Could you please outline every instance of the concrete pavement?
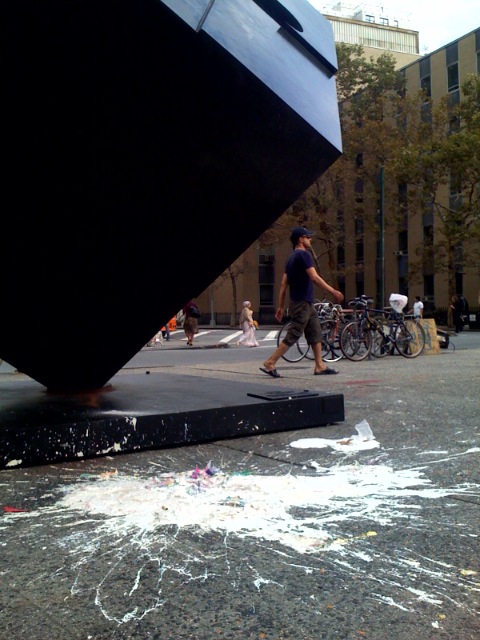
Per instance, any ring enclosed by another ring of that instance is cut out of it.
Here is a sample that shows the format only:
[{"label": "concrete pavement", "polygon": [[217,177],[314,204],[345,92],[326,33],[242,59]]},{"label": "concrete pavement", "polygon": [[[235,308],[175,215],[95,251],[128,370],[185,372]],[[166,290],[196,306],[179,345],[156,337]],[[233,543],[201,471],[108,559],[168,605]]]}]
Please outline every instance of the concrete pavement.
[{"label": "concrete pavement", "polygon": [[407,361],[399,356],[357,363],[338,361],[339,376],[312,378],[312,362],[280,365],[283,378],[274,380],[258,372],[258,362],[228,363],[213,367],[183,364],[169,368],[172,374],[190,377],[192,388],[201,380],[212,384],[251,380],[267,389],[295,387],[345,395],[345,421],[324,427],[270,434],[44,466],[0,471],[0,540],[2,556],[0,604],[3,622],[0,637],[20,640],[203,639],[268,640],[332,639],[408,640],[477,640],[480,636],[480,416],[480,349],[448,351]]}]

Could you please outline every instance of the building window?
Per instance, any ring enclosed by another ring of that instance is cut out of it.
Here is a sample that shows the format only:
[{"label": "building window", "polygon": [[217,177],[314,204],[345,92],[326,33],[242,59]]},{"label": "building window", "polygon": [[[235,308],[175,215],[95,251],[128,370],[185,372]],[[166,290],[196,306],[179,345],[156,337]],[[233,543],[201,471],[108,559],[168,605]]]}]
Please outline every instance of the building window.
[{"label": "building window", "polygon": [[259,256],[258,277],[259,275],[259,293],[260,307],[273,307],[275,302],[274,299],[274,289],[275,261],[274,248],[270,249],[263,249]]},{"label": "building window", "polygon": [[456,293],[464,295],[463,294],[463,272],[457,272],[455,273]]},{"label": "building window", "polygon": [[369,14],[365,15],[365,22],[371,23],[375,23],[375,19],[374,15],[367,15]]},{"label": "building window", "polygon": [[460,175],[450,174],[449,185],[449,192],[451,197],[453,196],[457,196],[462,193],[461,192],[461,179]]},{"label": "building window", "polygon": [[447,79],[448,89],[449,93],[456,91],[458,91],[459,87],[459,77],[458,62],[448,66],[447,69]]},{"label": "building window", "polygon": [[337,182],[334,186],[335,196],[337,200],[337,201],[342,202],[344,201],[344,186],[343,182]]},{"label": "building window", "polygon": [[420,59],[419,64],[419,70],[420,78],[431,74],[431,60],[429,56]]},{"label": "building window", "polygon": [[337,209],[337,225],[339,233],[337,245],[337,265],[344,267],[345,263],[345,235],[344,212],[342,209]]},{"label": "building window", "polygon": [[431,96],[431,76],[429,75],[420,79],[420,82],[421,88],[424,93],[426,98],[430,98]]},{"label": "building window", "polygon": [[364,245],[363,240],[361,241],[357,241],[355,247],[356,245],[356,261],[359,262],[363,262],[364,258]]},{"label": "building window", "polygon": [[260,307],[270,307],[274,306],[273,286],[259,284],[260,302]]},{"label": "building window", "polygon": [[356,244],[355,242],[356,260],[358,262],[363,262],[364,258],[364,228],[363,219],[357,218],[355,221],[355,226]]},{"label": "building window", "polygon": [[433,204],[434,203],[430,202],[426,204],[425,209],[422,215],[422,222],[423,226],[432,226],[432,230],[433,228],[434,217],[433,208]]},{"label": "building window", "polygon": [[447,66],[455,62],[458,62],[458,42],[456,42],[446,47],[446,62]]},{"label": "building window", "polygon": [[380,17],[379,20],[381,25],[385,26],[389,26],[389,19],[385,17]]},{"label": "building window", "polygon": [[429,299],[433,300],[434,296],[434,277],[433,273],[428,275],[424,275],[424,296],[429,298]]},{"label": "building window", "polygon": [[364,184],[362,179],[358,177],[355,181],[355,200],[358,204],[363,202],[363,198]]},{"label": "building window", "polygon": [[403,208],[406,208],[408,200],[408,187],[406,183],[400,183],[398,186],[398,199],[400,206],[401,204]]},{"label": "building window", "polygon": [[431,124],[432,122],[432,106],[430,102],[425,102],[421,107],[421,121],[426,124]]},{"label": "building window", "polygon": [[456,90],[451,92],[448,96],[449,120],[449,132],[451,133],[459,131],[460,127],[460,119],[458,115],[455,115],[454,109],[460,102],[460,91]]},{"label": "building window", "polygon": [[432,225],[428,225],[424,226],[423,231],[423,242],[425,247],[433,247],[434,241],[434,230],[433,223]]}]

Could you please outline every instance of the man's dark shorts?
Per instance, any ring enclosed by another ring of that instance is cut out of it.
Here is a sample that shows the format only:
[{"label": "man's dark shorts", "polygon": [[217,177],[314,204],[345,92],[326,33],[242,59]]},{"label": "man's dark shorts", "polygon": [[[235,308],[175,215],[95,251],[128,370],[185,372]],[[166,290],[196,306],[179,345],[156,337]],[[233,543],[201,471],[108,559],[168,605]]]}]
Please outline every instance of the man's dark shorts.
[{"label": "man's dark shorts", "polygon": [[322,337],[321,324],[313,303],[302,301],[293,303],[289,306],[289,313],[291,317],[291,324],[283,341],[286,344],[290,347],[297,342],[304,332],[308,344],[311,345],[322,342]]}]

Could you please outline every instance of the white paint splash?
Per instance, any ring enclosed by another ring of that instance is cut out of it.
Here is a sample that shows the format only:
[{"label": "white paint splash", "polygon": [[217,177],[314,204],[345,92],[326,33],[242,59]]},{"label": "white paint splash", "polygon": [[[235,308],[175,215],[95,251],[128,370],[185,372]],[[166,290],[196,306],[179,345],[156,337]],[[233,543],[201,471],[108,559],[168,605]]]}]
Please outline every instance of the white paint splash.
[{"label": "white paint splash", "polygon": [[[451,599],[452,589],[476,590],[479,577],[468,566],[456,567],[419,555],[405,544],[393,556],[371,543],[391,527],[402,526],[405,531],[427,531],[434,525],[422,510],[423,502],[462,494],[479,497],[479,486],[466,484],[437,488],[426,475],[427,465],[401,469],[385,464],[381,453],[371,464],[347,463],[326,467],[311,463],[316,472],[301,471],[277,476],[248,473],[227,473],[209,464],[201,469],[161,473],[157,463],[152,463],[150,474],[139,470],[129,475],[114,472],[96,476],[83,475],[76,483],[62,486],[60,499],[52,506],[29,513],[15,514],[16,519],[51,515],[62,532],[59,543],[66,551],[76,575],[71,594],[93,590],[95,603],[106,618],[120,624],[141,619],[167,602],[173,585],[183,588],[232,572],[230,548],[232,538],[248,540],[250,558],[260,546],[264,555],[272,554],[269,573],[259,572],[254,564],[244,565],[243,569],[256,589],[265,593],[279,584],[275,567],[284,563],[293,571],[315,576],[326,563],[331,563],[340,574],[361,576],[372,581],[372,598],[385,605],[413,613],[421,603],[436,607]],[[350,442],[312,438],[293,441],[291,447],[309,449],[327,446],[347,454],[380,445],[372,436],[366,440],[359,434],[345,439]],[[473,535],[455,515],[452,519],[452,535]],[[124,586],[122,595],[116,591],[120,574]],[[454,511],[457,505],[451,500],[445,506]],[[13,522],[13,516],[4,515],[3,523]],[[99,562],[108,568],[98,576]],[[479,450],[469,449],[468,455],[474,456]],[[208,545],[202,542],[208,534]]]},{"label": "white paint splash", "polygon": [[[281,543],[301,553],[311,553],[324,546],[332,537],[328,527],[319,526],[323,521],[329,525],[333,522],[361,516],[370,518],[380,525],[389,525],[395,517],[416,517],[410,508],[403,507],[399,499],[404,497],[431,498],[447,495],[449,491],[432,488],[430,482],[417,470],[396,471],[385,465],[349,465],[337,467],[323,476],[269,476],[224,474],[220,472],[212,476],[202,474],[193,479],[191,472],[165,474],[148,479],[116,476],[94,482],[70,486],[57,506],[90,514],[102,514],[109,517],[103,526],[118,534],[132,528],[145,531],[152,531],[162,526],[172,525],[237,534],[242,537],[254,537]],[[308,508],[315,511],[314,517],[297,517],[294,513],[295,508]]]}]

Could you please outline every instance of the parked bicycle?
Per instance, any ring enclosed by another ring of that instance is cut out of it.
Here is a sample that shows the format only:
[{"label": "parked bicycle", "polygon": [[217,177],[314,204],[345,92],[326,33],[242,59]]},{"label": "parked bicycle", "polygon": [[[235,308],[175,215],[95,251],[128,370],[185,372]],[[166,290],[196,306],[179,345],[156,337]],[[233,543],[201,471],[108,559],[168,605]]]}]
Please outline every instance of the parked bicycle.
[{"label": "parked bicycle", "polygon": [[354,361],[362,361],[370,355],[374,357],[383,357],[396,351],[405,358],[415,358],[423,352],[425,345],[425,332],[419,321],[412,317],[408,317],[392,309],[372,309],[373,300],[365,296],[361,296],[350,301],[349,305],[354,307],[360,315],[358,319],[349,323],[343,328],[340,338],[340,345],[343,355],[348,359]]},{"label": "parked bicycle", "polygon": [[[322,359],[326,362],[336,362],[342,358],[343,354],[340,348],[340,336],[342,328],[347,320],[346,311],[339,305],[324,300],[315,302],[314,305],[321,322],[322,330]],[[286,361],[292,363],[297,362],[305,358],[314,360],[314,356],[313,351],[308,344],[303,334],[300,339],[282,356]],[[291,323],[287,322],[280,331],[277,337],[277,346],[282,342],[289,328]]]}]

